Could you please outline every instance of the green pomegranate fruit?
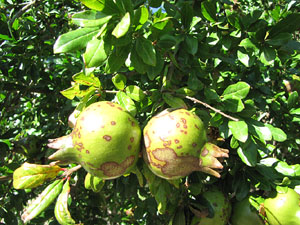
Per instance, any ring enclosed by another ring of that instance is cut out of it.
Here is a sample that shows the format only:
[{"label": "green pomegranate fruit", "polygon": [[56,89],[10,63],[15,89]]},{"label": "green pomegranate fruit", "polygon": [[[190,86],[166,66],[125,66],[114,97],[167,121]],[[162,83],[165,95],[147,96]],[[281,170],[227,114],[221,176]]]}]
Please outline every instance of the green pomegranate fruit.
[{"label": "green pomegranate fruit", "polygon": [[204,126],[200,118],[188,110],[182,109],[173,110],[167,109],[159,114],[150,119],[150,120],[144,129],[144,138],[145,148],[143,152],[144,159],[150,168],[156,175],[166,179],[177,179],[188,175],[194,171],[201,171],[220,178],[220,174],[215,169],[222,169],[223,167],[221,163],[215,158],[222,157],[228,157],[228,150],[219,148],[211,143],[208,143]]},{"label": "green pomegranate fruit", "polygon": [[266,214],[267,219],[269,224],[272,225],[299,225],[300,223],[300,197],[298,193],[289,187],[287,193],[277,193],[273,196],[266,199],[264,203],[264,207]]},{"label": "green pomegranate fruit", "polygon": [[250,201],[249,196],[241,201],[238,202],[234,204],[233,211],[231,218],[231,224],[234,225],[262,225],[264,224],[262,220],[259,216],[258,213],[255,208],[251,205],[249,201]]},{"label": "green pomegranate fruit", "polygon": [[58,150],[48,158],[52,160],[58,160],[59,164],[79,163],[89,173],[94,176],[104,179],[111,179],[116,178],[130,171],[137,161],[140,148],[141,130],[136,120],[118,104],[107,101],[102,101],[90,105],[79,115],[76,121],[75,126],[71,134],[50,141],[48,147]]},{"label": "green pomegranate fruit", "polygon": [[214,216],[210,217],[209,216],[200,218],[194,217],[192,223],[192,225],[223,225],[227,224],[231,214],[231,204],[229,200],[225,195],[219,188],[215,187],[213,187],[213,188],[203,193],[202,196],[207,202],[209,206],[209,208],[213,210],[213,215]]}]

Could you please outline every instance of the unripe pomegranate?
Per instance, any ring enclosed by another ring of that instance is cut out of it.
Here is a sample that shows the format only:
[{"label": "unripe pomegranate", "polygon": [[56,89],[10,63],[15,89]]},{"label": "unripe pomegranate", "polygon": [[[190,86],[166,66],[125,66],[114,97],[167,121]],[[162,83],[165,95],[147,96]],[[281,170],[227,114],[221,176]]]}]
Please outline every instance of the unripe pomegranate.
[{"label": "unripe pomegranate", "polygon": [[262,220],[259,216],[257,211],[255,209],[251,204],[250,201],[250,197],[247,197],[241,201],[235,203],[233,208],[233,212],[231,217],[231,221],[232,225],[262,225],[264,224]]},{"label": "unripe pomegranate", "polygon": [[227,224],[231,214],[231,204],[227,196],[218,188],[214,186],[211,189],[203,193],[202,196],[206,201],[209,207],[213,212],[213,216],[211,217],[202,217],[200,218],[194,217],[192,221],[192,225],[225,225]]},{"label": "unripe pomegranate", "polygon": [[268,222],[271,225],[299,225],[300,223],[300,197],[298,193],[289,187],[287,193],[276,193],[275,195],[270,197],[265,200],[264,204],[264,208]]},{"label": "unripe pomegranate", "polygon": [[90,105],[80,114],[76,121],[75,126],[71,134],[50,141],[48,147],[58,150],[48,158],[52,160],[58,160],[60,164],[79,163],[89,174],[105,179],[111,179],[116,178],[130,171],[137,161],[140,148],[141,130],[136,120],[118,104],[107,101],[102,101]]},{"label": "unripe pomegranate", "polygon": [[185,109],[178,109],[173,111],[168,109],[159,114],[150,119],[150,120],[144,129],[144,136],[145,148],[143,153],[145,160],[149,167],[156,175],[166,179],[177,179],[188,175],[194,171],[201,171],[220,178],[220,174],[215,169],[222,169],[223,167],[221,163],[215,158],[222,157],[228,157],[228,150],[220,148],[217,146],[207,142],[206,133],[202,122],[199,117]]}]

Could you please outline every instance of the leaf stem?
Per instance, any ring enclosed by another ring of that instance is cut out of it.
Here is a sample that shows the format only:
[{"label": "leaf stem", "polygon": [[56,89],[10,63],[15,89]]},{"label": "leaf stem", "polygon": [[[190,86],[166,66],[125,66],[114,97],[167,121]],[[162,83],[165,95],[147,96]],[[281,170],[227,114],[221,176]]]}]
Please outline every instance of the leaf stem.
[{"label": "leaf stem", "polygon": [[207,108],[208,108],[216,112],[217,113],[218,113],[227,118],[234,121],[238,121],[240,120],[236,118],[229,115],[225,113],[220,110],[213,107],[208,104],[197,99],[189,96],[185,96],[185,98],[190,100],[194,102],[195,103],[197,103],[201,104]]}]

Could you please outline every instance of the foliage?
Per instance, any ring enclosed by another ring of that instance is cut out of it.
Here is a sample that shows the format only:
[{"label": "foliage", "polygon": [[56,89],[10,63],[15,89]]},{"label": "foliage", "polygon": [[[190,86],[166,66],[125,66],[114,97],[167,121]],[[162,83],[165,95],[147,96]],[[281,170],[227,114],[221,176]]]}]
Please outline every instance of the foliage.
[{"label": "foliage", "polygon": [[[69,205],[69,211],[75,221],[87,224],[175,224],[184,221],[189,224],[194,216],[202,210],[205,205],[200,199],[201,194],[211,185],[217,185],[226,193],[234,197],[232,201],[241,200],[253,191],[262,196],[279,187],[290,187],[300,190],[299,146],[300,142],[300,106],[299,102],[300,86],[300,50],[299,35],[300,5],[297,1],[247,0],[237,1],[223,0],[183,1],[103,0],[74,2],[70,0],[60,1],[49,0],[18,3],[18,1],[1,1],[1,25],[0,97],[0,138],[1,154],[0,187],[3,194],[0,200],[0,223],[21,224],[21,212],[28,199],[35,198],[49,183],[34,189],[14,190],[10,178],[14,170],[21,166],[25,161],[37,164],[49,164],[47,158],[51,152],[45,145],[47,139],[64,135],[71,131],[67,126],[68,115],[75,109],[78,113],[87,105],[95,101],[110,100],[117,102],[136,117],[142,127],[156,114],[166,108],[183,107],[193,111],[203,120],[208,131],[210,141],[230,150],[230,158],[225,161],[222,177],[218,179],[196,171],[184,179],[169,182],[157,177],[150,172],[141,158],[134,173],[105,183],[99,193],[84,188],[85,171],[79,170],[73,173],[70,180],[72,201]],[[32,220],[31,224],[56,223],[53,203],[38,217]],[[76,166],[72,164],[65,169],[70,169]]]}]

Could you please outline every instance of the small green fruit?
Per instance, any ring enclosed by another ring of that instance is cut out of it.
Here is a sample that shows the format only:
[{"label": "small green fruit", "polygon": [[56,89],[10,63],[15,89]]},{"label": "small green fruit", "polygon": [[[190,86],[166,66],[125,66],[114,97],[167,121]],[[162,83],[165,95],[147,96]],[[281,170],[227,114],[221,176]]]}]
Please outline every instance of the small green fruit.
[{"label": "small green fruit", "polygon": [[90,104],[79,116],[76,121],[75,126],[71,134],[50,141],[48,147],[58,150],[48,158],[54,160],[58,160],[60,164],[79,163],[89,173],[94,176],[104,179],[111,179],[116,178],[130,171],[137,161],[140,148],[141,130],[136,120],[118,104],[106,101]]},{"label": "small green fruit", "polygon": [[166,179],[177,179],[186,176],[194,171],[202,171],[220,178],[220,174],[213,169],[222,169],[223,167],[221,163],[215,158],[222,157],[228,157],[228,150],[220,148],[210,143],[208,143],[204,126],[200,118],[187,110],[183,109],[172,110],[168,109],[159,114],[150,119],[150,120],[144,129],[144,136],[145,148],[143,154],[145,160],[149,167],[156,175]]},{"label": "small green fruit", "polygon": [[209,206],[209,208],[213,210],[213,217],[204,217],[200,218],[194,217],[193,220],[193,225],[223,225],[227,224],[230,216],[231,214],[231,204],[229,200],[221,190],[216,187],[213,187],[213,188],[202,194],[202,196],[207,202]]},{"label": "small green fruit", "polygon": [[300,197],[298,193],[289,187],[287,193],[277,193],[273,196],[269,198],[266,199],[264,203],[264,207],[266,214],[267,219],[269,224],[272,225],[299,225],[300,223]]},{"label": "small green fruit", "polygon": [[264,224],[254,207],[250,204],[249,200],[249,196],[241,201],[234,204],[232,218],[231,216],[231,221],[232,225],[262,225]]}]

